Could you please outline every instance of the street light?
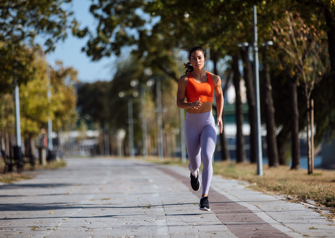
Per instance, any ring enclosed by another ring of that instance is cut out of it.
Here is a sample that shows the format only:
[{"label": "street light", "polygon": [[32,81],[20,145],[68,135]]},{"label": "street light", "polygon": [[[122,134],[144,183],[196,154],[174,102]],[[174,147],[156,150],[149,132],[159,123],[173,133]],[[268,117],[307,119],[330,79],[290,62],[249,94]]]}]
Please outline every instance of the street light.
[{"label": "street light", "polygon": [[161,81],[162,80],[158,79],[156,81],[156,85],[157,103],[157,115],[158,133],[158,152],[159,160],[163,160],[163,144],[162,125],[162,113],[161,94]]},{"label": "street light", "polygon": [[134,147],[133,125],[133,116],[132,103],[132,99],[131,97],[125,98],[125,93],[123,92],[119,92],[119,96],[120,98],[124,98],[127,100],[128,110],[128,121],[129,143],[129,149],[130,157],[133,157],[134,155]]},{"label": "street light", "polygon": [[239,42],[238,47],[242,47],[244,51],[245,47],[249,46],[249,43],[247,42],[242,42],[244,43],[240,43]]},{"label": "street light", "polygon": [[[49,115],[48,122],[48,156],[47,160],[49,160],[49,161],[54,159],[53,145],[52,138],[52,121]],[[49,103],[51,103],[51,88],[50,75],[50,71],[51,65],[47,64],[47,80],[48,86],[47,84],[48,93],[47,91],[48,99]]]},{"label": "street light", "polygon": [[148,87],[150,88],[153,84],[154,82],[155,81],[151,79],[146,82],[146,85],[147,86],[142,85],[141,88],[141,112],[142,130],[142,142],[143,140],[142,147],[142,152],[144,157],[148,157],[148,153],[147,148],[148,148],[147,143],[147,124],[145,115],[144,111],[145,105],[145,90],[146,86]]},{"label": "street light", "polygon": [[[132,104],[133,98],[134,98],[138,97],[138,93],[139,92],[135,91],[130,95],[132,96],[124,97],[127,95],[122,91],[118,94],[120,98],[123,98],[127,100],[128,110],[128,122],[129,140],[129,147],[130,157],[134,157],[134,137],[133,126],[134,122],[133,117],[133,109]],[[138,85],[138,81],[139,80],[135,79],[131,81],[130,84],[132,87],[136,87]]]},{"label": "street light", "polygon": [[[258,175],[262,176],[263,174],[263,170],[262,151],[261,130],[260,108],[259,75],[258,49],[258,45],[257,24],[257,9],[255,5],[253,8],[253,19],[254,37],[253,42],[254,64],[254,68],[255,90],[255,94],[256,102],[255,109],[256,113],[256,118],[255,122],[256,126],[256,142],[257,146],[256,148],[257,174]],[[242,47],[244,48],[250,45],[249,44],[248,42],[244,42],[239,44],[238,43],[238,47]]]},{"label": "street light", "polygon": [[273,45],[273,41],[268,41],[264,43],[262,43],[263,48],[265,45],[266,49],[267,50],[268,50],[270,45],[271,47]]},{"label": "street light", "polygon": [[253,10],[253,15],[254,37],[254,59],[255,63],[254,64],[255,82],[256,104],[256,128],[257,134],[256,138],[257,146],[257,175],[263,176],[263,167],[262,154],[261,135],[261,131],[260,106],[259,79],[259,75],[258,48],[258,44],[257,23],[257,9],[256,5],[254,5]]},{"label": "street light", "polygon": [[[15,74],[16,62],[17,61],[14,61],[13,70],[13,79],[15,87],[14,91],[15,109],[15,114],[16,142],[16,146],[14,146],[14,160],[18,161],[23,164],[23,160],[21,148],[21,139],[20,120],[20,114],[19,95],[19,87],[17,82],[17,78]],[[8,171],[13,171],[13,168],[11,164],[8,169]]]}]

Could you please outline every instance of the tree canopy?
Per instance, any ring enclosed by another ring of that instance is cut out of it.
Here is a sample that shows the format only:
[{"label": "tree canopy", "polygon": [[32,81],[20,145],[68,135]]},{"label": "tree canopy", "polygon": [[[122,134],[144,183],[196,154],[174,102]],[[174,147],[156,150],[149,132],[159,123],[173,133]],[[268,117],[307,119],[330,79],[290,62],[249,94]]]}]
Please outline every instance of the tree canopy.
[{"label": "tree canopy", "polygon": [[55,0],[51,1],[43,0],[44,1],[36,0],[2,0],[0,3],[0,63],[0,94],[8,92],[12,90],[14,85],[13,78],[13,72],[16,76],[17,84],[27,83],[36,69],[35,67],[29,69],[27,66],[33,59],[33,49],[37,47],[34,41],[37,35],[44,37],[45,53],[55,50],[55,43],[61,40],[65,40],[70,30],[78,36],[83,36],[87,29],[79,30],[79,24],[74,17],[71,8],[71,0]]}]

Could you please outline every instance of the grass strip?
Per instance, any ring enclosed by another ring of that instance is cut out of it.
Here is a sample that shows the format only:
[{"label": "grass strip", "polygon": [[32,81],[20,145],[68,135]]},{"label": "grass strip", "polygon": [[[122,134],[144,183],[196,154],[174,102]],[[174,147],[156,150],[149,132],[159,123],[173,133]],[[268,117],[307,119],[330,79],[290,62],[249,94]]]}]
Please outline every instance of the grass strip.
[{"label": "grass strip", "polygon": [[[29,173],[31,172],[30,167],[30,165],[25,165],[25,170],[21,173],[17,173],[15,168],[13,172],[1,173],[0,176],[0,183],[12,183],[17,182],[21,180],[32,179],[36,175]],[[66,167],[66,163],[63,159],[58,161],[53,161],[49,162],[45,165],[37,165],[36,164],[34,172],[35,171],[46,169],[51,169],[49,170],[56,169]],[[4,171],[4,164],[2,160],[0,163],[0,171]],[[27,174],[26,171],[30,171]]]},{"label": "grass strip", "polygon": [[[312,203],[319,207],[327,207],[332,214],[330,219],[335,219],[335,172],[326,170],[314,169],[314,173],[309,175],[307,174],[307,170],[302,169],[298,170],[291,170],[289,166],[269,167],[266,165],[263,166],[263,176],[257,176],[257,164],[245,163],[237,163],[233,161],[217,161],[213,163],[213,173],[216,175],[220,175],[225,178],[250,182],[250,187],[256,190],[271,194],[279,194],[289,196],[289,200]],[[187,168],[188,162],[183,163],[178,159],[169,159],[165,158],[161,161],[154,157],[150,157],[144,160],[149,162],[170,165],[178,165]]]}]

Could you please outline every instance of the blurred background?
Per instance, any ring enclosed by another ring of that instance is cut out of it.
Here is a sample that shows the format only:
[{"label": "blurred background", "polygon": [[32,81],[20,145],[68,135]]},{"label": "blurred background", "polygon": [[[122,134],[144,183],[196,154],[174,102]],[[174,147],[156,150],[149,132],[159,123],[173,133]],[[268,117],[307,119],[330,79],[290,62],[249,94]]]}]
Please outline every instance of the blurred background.
[{"label": "blurred background", "polygon": [[[15,161],[27,160],[42,163],[67,157],[115,156],[177,158],[185,161],[187,157],[183,133],[185,111],[176,107],[176,95],[179,77],[184,74],[184,63],[188,62],[188,50],[197,44],[206,50],[206,70],[221,77],[225,101],[223,134],[217,133],[217,146],[214,161],[231,160],[256,163],[259,152],[257,148],[257,136],[261,137],[261,160],[270,166],[290,165],[292,169],[308,168],[308,164],[328,169],[335,169],[335,1],[284,0],[258,1],[226,1],[124,0],[63,0],[43,1],[1,0],[0,6],[0,145],[3,159]],[[257,112],[261,112],[260,130],[257,129]],[[215,99],[212,114],[216,115]],[[257,109],[257,96],[261,105]]]}]

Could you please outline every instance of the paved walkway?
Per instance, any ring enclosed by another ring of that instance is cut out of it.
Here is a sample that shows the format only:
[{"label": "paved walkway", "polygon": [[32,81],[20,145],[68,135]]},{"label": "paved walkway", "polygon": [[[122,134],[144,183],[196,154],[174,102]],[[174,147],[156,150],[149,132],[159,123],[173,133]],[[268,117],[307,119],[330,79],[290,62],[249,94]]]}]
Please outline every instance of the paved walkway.
[{"label": "paved walkway", "polygon": [[0,185],[0,237],[193,237],[317,237],[335,237],[335,223],[331,223],[318,213],[304,205],[287,202],[274,197],[250,190],[244,184],[234,180],[226,180],[217,176],[213,178],[209,201],[212,211],[208,212],[200,211],[198,207],[200,192],[193,192],[189,185],[189,172],[185,168],[174,166],[167,166],[155,165],[136,160],[122,159],[69,159],[67,167],[59,170],[39,172],[37,178],[8,185]]}]

